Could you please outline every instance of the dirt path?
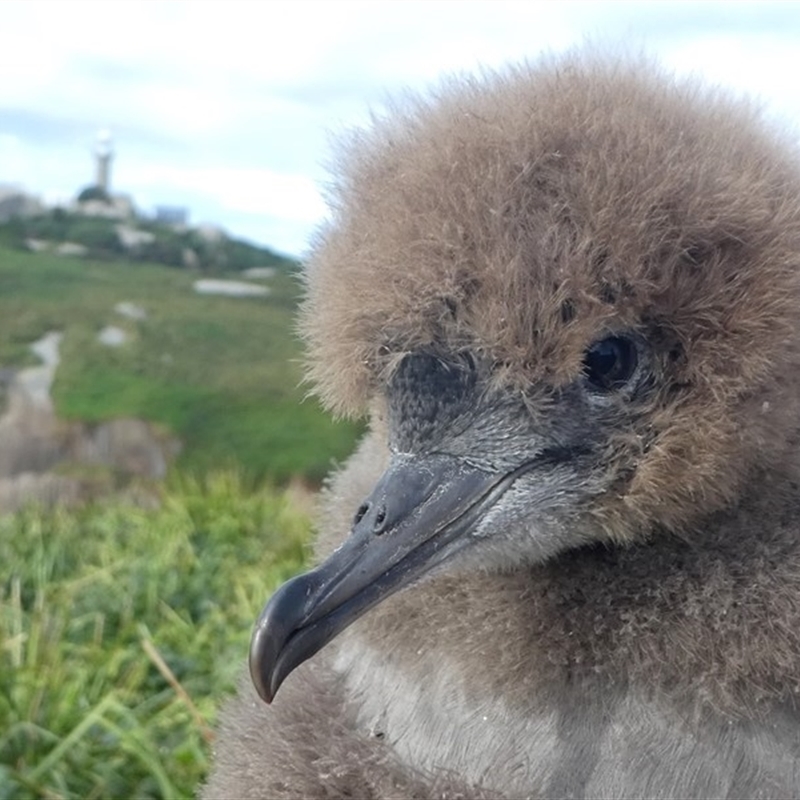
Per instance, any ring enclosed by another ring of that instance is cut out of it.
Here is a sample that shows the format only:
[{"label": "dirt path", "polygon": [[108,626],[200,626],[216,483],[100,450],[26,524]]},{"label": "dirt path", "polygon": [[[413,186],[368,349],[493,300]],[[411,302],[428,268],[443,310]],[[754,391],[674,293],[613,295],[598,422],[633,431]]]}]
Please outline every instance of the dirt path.
[{"label": "dirt path", "polygon": [[41,365],[22,369],[15,373],[9,383],[7,408],[0,418],[0,511],[13,511],[28,501],[35,500],[50,504],[77,498],[78,487],[75,481],[49,472],[64,457],[66,445],[64,433],[55,415],[50,391],[59,361],[59,349],[62,333],[50,332],[31,345],[31,349],[43,361]]},{"label": "dirt path", "polygon": [[21,370],[16,374],[9,387],[9,403],[7,412],[0,420],[0,425],[4,418],[10,415],[24,415],[30,412],[54,414],[50,391],[60,359],[59,348],[64,334],[57,332],[50,332],[31,345],[31,350],[43,361],[40,366],[26,368]]}]

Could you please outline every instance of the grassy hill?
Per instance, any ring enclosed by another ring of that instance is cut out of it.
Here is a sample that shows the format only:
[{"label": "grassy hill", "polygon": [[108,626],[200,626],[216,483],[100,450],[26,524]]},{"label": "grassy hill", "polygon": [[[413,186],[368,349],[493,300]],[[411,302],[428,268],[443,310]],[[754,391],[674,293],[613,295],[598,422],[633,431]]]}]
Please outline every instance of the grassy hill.
[{"label": "grassy hill", "polygon": [[[359,428],[351,423],[333,423],[313,401],[304,401],[300,345],[292,333],[299,288],[293,271],[280,267],[267,283],[272,293],[260,298],[231,298],[195,294],[192,287],[197,271],[122,260],[90,261],[47,253],[30,253],[0,245],[0,366],[36,363],[27,346],[49,330],[63,331],[62,360],[52,392],[59,416],[95,423],[119,416],[140,417],[166,426],[185,443],[177,466],[196,473],[233,464],[251,479],[268,477],[282,482],[296,475],[317,483],[329,469],[332,461],[343,458],[351,449]],[[129,341],[116,349],[99,343],[97,333],[109,324],[125,329]],[[122,301],[133,302],[146,310],[147,319],[136,321],[117,315],[113,306]]]}]

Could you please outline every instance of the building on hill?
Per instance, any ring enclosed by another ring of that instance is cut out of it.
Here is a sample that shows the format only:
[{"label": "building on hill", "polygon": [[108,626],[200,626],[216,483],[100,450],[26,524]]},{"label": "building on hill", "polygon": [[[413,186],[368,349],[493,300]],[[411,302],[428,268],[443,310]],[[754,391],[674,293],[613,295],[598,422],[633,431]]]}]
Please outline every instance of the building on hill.
[{"label": "building on hill", "polygon": [[96,174],[95,187],[106,195],[110,195],[110,174],[111,162],[114,154],[112,137],[109,130],[103,129],[98,132],[95,143],[94,151],[96,166]]},{"label": "building on hill", "polygon": [[133,202],[130,196],[111,193],[111,165],[114,155],[113,139],[110,130],[102,129],[97,133],[93,150],[95,172],[94,183],[84,188],[79,194],[70,210],[89,216],[97,216],[116,219],[127,219],[135,214]]}]

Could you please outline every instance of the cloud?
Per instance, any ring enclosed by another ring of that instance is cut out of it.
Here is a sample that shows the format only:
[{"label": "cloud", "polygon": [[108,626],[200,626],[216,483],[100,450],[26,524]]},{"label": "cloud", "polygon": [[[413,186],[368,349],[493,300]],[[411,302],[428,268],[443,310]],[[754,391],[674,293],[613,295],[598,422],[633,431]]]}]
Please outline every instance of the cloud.
[{"label": "cloud", "polygon": [[95,131],[106,126],[114,132],[117,152],[112,179],[117,189],[132,193],[142,206],[172,202],[191,206],[193,218],[211,218],[235,233],[281,237],[282,247],[298,249],[325,211],[314,185],[324,176],[320,164],[328,158],[327,132],[367,123],[370,107],[381,109],[386,98],[407,87],[419,92],[443,74],[492,67],[580,44],[586,37],[615,46],[652,51],[680,73],[695,72],[735,89],[760,94],[776,116],[800,121],[800,103],[795,86],[800,69],[800,4],[776,2],[642,2],[497,0],[450,3],[316,0],[260,3],[188,2],[76,2],[72,0],[6,2],[0,32],[0,70],[11,78],[0,83],[0,182],[15,180],[38,192],[73,194],[91,179],[90,152]]},{"label": "cloud", "polygon": [[206,200],[213,199],[223,210],[250,214],[263,214],[293,221],[306,221],[322,217],[327,210],[314,181],[303,175],[281,174],[265,169],[248,169],[221,167],[202,167],[188,168],[140,165],[125,176],[127,185],[146,194],[150,186],[158,185],[163,193],[170,193],[177,197],[193,197]]}]

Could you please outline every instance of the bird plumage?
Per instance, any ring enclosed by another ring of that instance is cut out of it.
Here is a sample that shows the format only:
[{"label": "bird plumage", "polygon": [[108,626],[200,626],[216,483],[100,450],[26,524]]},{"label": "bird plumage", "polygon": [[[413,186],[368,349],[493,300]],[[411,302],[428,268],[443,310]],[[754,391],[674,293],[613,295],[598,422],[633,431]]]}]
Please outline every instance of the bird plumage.
[{"label": "bird plumage", "polygon": [[[310,349],[309,373],[321,399],[337,413],[371,414],[371,433],[327,489],[317,550],[324,565],[283,592],[258,627],[254,678],[267,700],[287,681],[270,708],[247,685],[228,711],[206,797],[586,797],[785,796],[800,793],[800,390],[800,171],[796,150],[746,102],[666,76],[651,64],[583,53],[444,85],[427,99],[408,101],[346,146],[331,197],[332,221],[320,235],[309,263],[302,324]],[[375,586],[389,574],[397,579],[377,600],[365,600],[363,581],[342,597],[324,587],[352,580],[350,561],[329,580],[327,567],[352,553],[375,553]],[[331,637],[317,632],[345,608],[333,642],[285,677]],[[285,623],[287,611],[300,595],[312,600]]]}]

